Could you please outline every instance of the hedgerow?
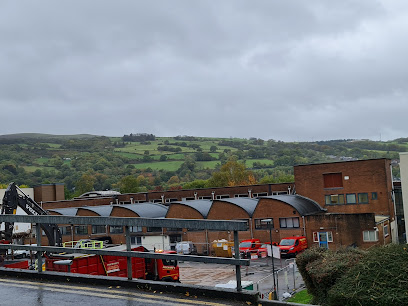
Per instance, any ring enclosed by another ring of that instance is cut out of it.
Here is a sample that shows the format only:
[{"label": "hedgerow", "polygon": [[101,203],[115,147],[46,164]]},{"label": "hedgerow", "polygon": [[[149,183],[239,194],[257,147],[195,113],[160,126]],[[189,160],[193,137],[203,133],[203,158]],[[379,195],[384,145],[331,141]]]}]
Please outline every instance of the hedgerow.
[{"label": "hedgerow", "polygon": [[328,305],[408,305],[408,252],[407,245],[391,245],[373,248],[359,262],[342,277],[337,282],[329,291],[327,301]]},{"label": "hedgerow", "polygon": [[337,251],[333,251],[321,248],[311,248],[298,256],[296,260],[297,265],[302,276],[309,293],[313,295],[313,303],[317,303],[323,305],[327,305],[328,295],[329,291],[339,278],[340,278],[364,256],[366,252],[358,249],[350,248]]}]

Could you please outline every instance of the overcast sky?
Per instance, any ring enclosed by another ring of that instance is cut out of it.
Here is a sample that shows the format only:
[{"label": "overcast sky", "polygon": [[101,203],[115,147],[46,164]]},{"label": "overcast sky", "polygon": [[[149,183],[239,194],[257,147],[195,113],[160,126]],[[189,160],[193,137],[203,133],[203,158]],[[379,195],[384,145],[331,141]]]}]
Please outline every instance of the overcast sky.
[{"label": "overcast sky", "polygon": [[95,1],[28,1],[2,0],[0,6],[0,135],[27,132],[58,134],[74,134],[85,133],[110,136],[121,136],[132,133],[152,133],[158,136],[190,135],[194,136],[256,138],[290,141],[310,141],[345,138],[387,140],[408,136],[408,64],[408,0],[349,0],[335,1],[319,0],[279,1],[265,0],[195,1],[187,0],[139,1],[133,0]]}]

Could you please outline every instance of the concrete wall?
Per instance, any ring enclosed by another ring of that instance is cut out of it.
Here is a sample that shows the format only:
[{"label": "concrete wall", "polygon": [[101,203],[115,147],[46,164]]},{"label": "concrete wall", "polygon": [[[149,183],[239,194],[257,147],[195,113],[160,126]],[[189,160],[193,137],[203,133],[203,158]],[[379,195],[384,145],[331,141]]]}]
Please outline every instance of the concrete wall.
[{"label": "concrete wall", "polygon": [[[401,184],[402,190],[403,203],[408,203],[408,153],[400,153],[400,165],[399,163],[400,169]],[[404,205],[404,216],[406,216],[408,216],[408,205]],[[405,228],[408,229],[408,218],[406,217],[405,218]],[[405,236],[405,241],[408,242],[407,238]]]}]

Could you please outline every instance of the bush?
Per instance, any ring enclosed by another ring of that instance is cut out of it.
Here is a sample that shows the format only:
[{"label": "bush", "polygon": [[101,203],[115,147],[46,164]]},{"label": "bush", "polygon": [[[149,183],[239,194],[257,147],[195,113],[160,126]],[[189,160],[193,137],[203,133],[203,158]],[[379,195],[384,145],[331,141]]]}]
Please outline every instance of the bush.
[{"label": "bush", "polygon": [[333,251],[321,248],[311,248],[297,256],[296,262],[309,293],[314,296],[313,302],[325,305],[327,300],[329,291],[339,278],[340,278],[364,256],[366,252],[361,250],[352,248],[342,249],[338,251]]},{"label": "bush", "polygon": [[408,251],[406,245],[388,245],[374,248],[350,270],[329,290],[327,301],[328,305],[408,305],[408,282],[407,278],[408,272]]}]

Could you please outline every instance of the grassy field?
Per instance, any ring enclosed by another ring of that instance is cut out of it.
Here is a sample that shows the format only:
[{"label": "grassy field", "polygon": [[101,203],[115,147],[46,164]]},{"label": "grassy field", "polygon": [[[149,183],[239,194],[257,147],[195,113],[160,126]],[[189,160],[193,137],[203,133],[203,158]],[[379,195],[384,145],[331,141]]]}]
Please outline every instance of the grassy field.
[{"label": "grassy field", "polygon": [[167,161],[163,162],[157,162],[143,163],[133,164],[135,168],[140,169],[145,169],[150,168],[154,170],[165,169],[163,170],[171,171],[175,171],[180,167],[183,162],[184,161]]}]

